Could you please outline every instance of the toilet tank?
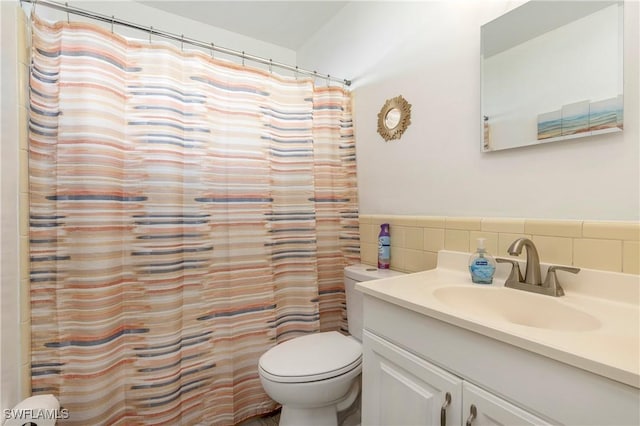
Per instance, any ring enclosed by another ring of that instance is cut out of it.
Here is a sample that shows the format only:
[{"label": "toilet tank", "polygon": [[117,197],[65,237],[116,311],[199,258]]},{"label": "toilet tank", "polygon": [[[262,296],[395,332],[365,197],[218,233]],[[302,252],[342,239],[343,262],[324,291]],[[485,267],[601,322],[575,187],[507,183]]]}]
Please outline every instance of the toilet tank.
[{"label": "toilet tank", "polygon": [[347,314],[348,325],[350,334],[359,341],[362,341],[363,317],[363,294],[355,289],[355,283],[403,275],[403,273],[386,269],[378,269],[373,266],[361,264],[356,264],[345,267],[344,272],[344,283],[346,296]]}]

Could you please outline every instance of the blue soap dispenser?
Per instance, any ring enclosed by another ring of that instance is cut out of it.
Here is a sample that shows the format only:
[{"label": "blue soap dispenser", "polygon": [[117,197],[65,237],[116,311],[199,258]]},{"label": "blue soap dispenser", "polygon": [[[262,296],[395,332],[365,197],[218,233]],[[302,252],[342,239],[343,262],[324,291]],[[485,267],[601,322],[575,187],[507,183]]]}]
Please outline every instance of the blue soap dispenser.
[{"label": "blue soap dispenser", "polygon": [[469,264],[469,269],[471,276],[473,282],[479,284],[491,284],[496,267],[496,263],[493,257],[486,251],[484,238],[477,238],[477,251],[470,257]]}]

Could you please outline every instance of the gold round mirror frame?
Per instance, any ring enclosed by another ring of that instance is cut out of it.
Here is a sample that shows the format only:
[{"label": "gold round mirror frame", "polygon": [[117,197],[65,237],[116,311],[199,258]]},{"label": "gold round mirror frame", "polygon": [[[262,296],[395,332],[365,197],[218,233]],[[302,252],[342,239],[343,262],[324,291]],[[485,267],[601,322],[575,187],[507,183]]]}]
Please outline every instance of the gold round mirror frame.
[{"label": "gold round mirror frame", "polygon": [[[404,132],[411,123],[411,106],[401,95],[387,100],[378,115],[378,133],[387,141],[396,139],[400,139]],[[392,127],[389,126],[389,117],[391,117],[394,116],[393,122],[398,122]]]}]

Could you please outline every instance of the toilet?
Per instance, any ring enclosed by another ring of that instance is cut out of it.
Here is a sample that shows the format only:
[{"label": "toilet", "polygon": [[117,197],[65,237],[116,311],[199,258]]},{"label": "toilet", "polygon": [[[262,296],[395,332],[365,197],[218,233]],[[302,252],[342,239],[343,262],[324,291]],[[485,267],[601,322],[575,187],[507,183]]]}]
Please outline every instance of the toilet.
[{"label": "toilet", "polygon": [[336,331],[315,333],[295,338],[275,346],[262,355],[259,360],[259,376],[265,392],[282,406],[279,426],[338,426],[339,413],[353,410],[354,403],[359,402],[362,355],[363,302],[362,294],[355,290],[355,283],[400,275],[400,272],[378,269],[367,265],[357,264],[346,267],[344,271],[344,282],[346,295],[347,319],[351,336],[346,336]]}]

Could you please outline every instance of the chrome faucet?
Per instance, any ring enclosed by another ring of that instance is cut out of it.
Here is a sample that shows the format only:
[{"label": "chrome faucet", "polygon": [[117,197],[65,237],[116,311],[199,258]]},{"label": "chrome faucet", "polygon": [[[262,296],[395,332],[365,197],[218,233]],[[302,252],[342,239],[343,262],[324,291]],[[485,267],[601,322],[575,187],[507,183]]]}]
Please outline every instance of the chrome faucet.
[{"label": "chrome faucet", "polygon": [[541,271],[539,257],[537,250],[534,244],[530,239],[524,238],[519,238],[512,243],[507,250],[510,255],[515,256],[520,255],[523,247],[526,247],[526,261],[525,276],[523,278],[517,261],[509,259],[495,258],[498,263],[512,263],[512,268],[510,274],[504,283],[506,287],[558,297],[564,295],[564,290],[560,285],[557,278],[556,271],[561,270],[573,273],[577,273],[581,270],[579,268],[554,265],[548,268],[546,279],[543,284],[541,277]]}]

